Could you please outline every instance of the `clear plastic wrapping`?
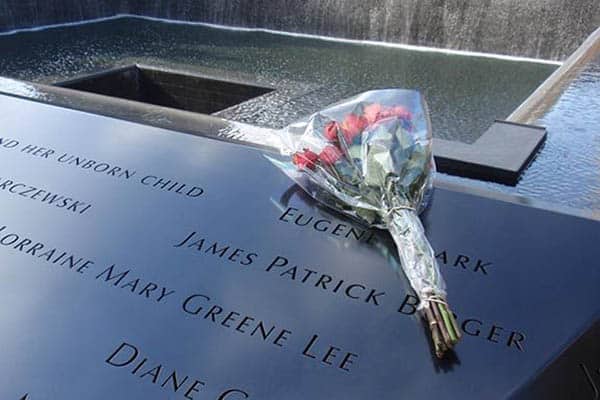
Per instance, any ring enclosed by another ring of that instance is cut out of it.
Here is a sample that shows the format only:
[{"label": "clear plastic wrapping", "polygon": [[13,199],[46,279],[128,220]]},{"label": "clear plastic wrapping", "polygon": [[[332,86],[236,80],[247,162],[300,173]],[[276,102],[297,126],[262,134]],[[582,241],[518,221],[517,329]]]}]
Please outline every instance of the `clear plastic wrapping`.
[{"label": "clear plastic wrapping", "polygon": [[[431,125],[425,100],[416,90],[387,89],[366,92],[313,114],[308,120],[290,125],[281,133],[283,160],[270,159],[315,199],[338,211],[360,220],[367,225],[389,230],[397,246],[403,271],[420,300],[420,310],[429,322],[436,352],[440,356],[457,342],[460,337],[454,318],[447,308],[445,285],[431,247],[427,239],[418,214],[425,206],[427,196],[432,188],[432,178],[435,168],[432,151]],[[446,321],[449,331],[433,331]],[[436,344],[436,335],[450,339]]]}]

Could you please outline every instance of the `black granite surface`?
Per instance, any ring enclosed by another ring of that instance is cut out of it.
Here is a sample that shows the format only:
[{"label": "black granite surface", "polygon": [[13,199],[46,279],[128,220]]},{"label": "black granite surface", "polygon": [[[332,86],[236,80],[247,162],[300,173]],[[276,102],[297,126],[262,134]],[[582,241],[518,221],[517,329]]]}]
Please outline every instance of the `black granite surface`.
[{"label": "black granite surface", "polygon": [[[215,116],[228,112],[245,110],[249,102],[265,100],[272,89],[257,86],[249,82],[237,82],[212,79],[196,75],[188,75],[181,72],[134,65],[114,69],[59,83],[53,86],[0,78],[0,93],[82,111],[98,114],[221,140],[255,146],[276,153],[281,151],[281,131],[263,128],[228,120]],[[434,138],[433,151],[437,171],[442,173],[511,185],[516,185],[524,172],[544,142],[546,135],[544,127],[512,123],[505,121],[497,121],[473,144]],[[217,110],[215,115],[202,114]]]},{"label": "black granite surface", "polygon": [[[422,323],[414,314],[414,298],[401,275],[391,240],[383,231],[372,232],[315,205],[255,149],[1,95],[0,196],[0,286],[1,398],[62,399],[185,398],[186,391],[193,399],[291,399],[506,398],[539,379],[600,318],[600,270],[593,268],[600,256],[597,240],[600,224],[594,220],[526,206],[517,198],[502,201],[469,193],[470,189],[439,187],[423,220],[449,288],[449,296],[465,335],[453,358],[439,364],[432,356]],[[586,360],[571,359],[563,368],[581,371],[580,362],[593,372],[600,355],[600,342],[592,340],[585,347]],[[581,394],[581,375],[564,373],[552,377],[563,380],[563,388]],[[560,398],[557,391],[542,398]]]}]

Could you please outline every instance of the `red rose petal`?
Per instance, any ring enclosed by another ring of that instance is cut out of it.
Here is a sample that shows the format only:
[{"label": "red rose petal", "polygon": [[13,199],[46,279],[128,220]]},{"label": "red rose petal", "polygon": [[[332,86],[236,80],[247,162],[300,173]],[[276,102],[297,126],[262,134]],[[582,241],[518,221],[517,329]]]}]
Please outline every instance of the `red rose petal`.
[{"label": "red rose petal", "polygon": [[338,123],[334,121],[330,121],[325,125],[324,130],[324,135],[327,140],[331,142],[333,142],[337,141],[338,137],[338,135],[337,137],[339,127]]},{"label": "red rose petal", "polygon": [[366,118],[362,116],[358,116],[354,114],[348,114],[344,120],[342,124],[342,129],[349,132],[354,135],[359,132],[363,130],[369,124]]},{"label": "red rose petal", "polygon": [[306,169],[314,170],[316,166],[315,162],[316,163],[318,159],[318,155],[315,153],[305,148],[302,152],[297,152],[292,155],[292,162],[296,165],[299,170]]},{"label": "red rose petal", "polygon": [[340,159],[343,155],[340,149],[333,145],[329,145],[324,148],[319,155],[319,159],[323,164],[327,165],[331,165]]},{"label": "red rose petal", "polygon": [[365,106],[364,111],[364,116],[369,124],[371,124],[375,122],[379,119],[381,119],[380,114],[383,110],[383,108],[379,103],[374,103],[369,105]]},{"label": "red rose petal", "polygon": [[402,119],[408,120],[412,119],[412,113],[404,107],[402,106],[397,106],[392,108],[391,112],[393,116],[396,116]]}]

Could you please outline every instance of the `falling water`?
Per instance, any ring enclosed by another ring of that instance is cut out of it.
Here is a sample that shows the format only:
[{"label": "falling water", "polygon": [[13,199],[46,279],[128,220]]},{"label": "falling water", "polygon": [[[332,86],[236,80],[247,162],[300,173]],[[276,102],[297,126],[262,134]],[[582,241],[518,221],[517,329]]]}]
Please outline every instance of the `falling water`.
[{"label": "falling water", "polygon": [[257,0],[235,1],[193,0],[171,1],[167,0],[55,0],[55,7],[49,7],[46,0],[5,0],[0,3],[0,31],[43,25],[113,16],[122,13],[187,21],[194,21],[246,27],[255,27],[356,39],[373,40],[549,59],[563,60],[600,24],[600,3],[596,0],[356,0]]}]

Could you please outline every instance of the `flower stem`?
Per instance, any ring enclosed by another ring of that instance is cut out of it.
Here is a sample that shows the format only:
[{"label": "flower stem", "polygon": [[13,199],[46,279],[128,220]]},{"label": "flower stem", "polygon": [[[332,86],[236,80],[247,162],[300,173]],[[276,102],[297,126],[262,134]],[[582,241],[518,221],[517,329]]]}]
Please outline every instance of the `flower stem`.
[{"label": "flower stem", "polygon": [[453,313],[449,309],[445,301],[436,298],[432,300],[427,300],[423,313],[430,329],[431,337],[433,343],[436,356],[441,359],[447,351],[451,350],[457,344],[461,337],[461,334]]},{"label": "flower stem", "polygon": [[432,339],[434,346],[434,351],[437,358],[442,358],[446,350],[447,350],[443,340],[440,338],[441,334],[438,321],[435,318],[431,309],[426,307],[425,312],[426,317],[430,330]]},{"label": "flower stem", "polygon": [[435,353],[438,358],[442,358],[446,352],[452,349],[460,339],[461,335],[453,313],[449,309],[446,301],[445,286],[434,252],[427,238],[422,224],[415,210],[406,209],[400,201],[397,205],[393,205],[391,214],[387,221],[388,228],[396,244],[403,271],[405,275],[421,301],[421,311],[428,324]]}]

